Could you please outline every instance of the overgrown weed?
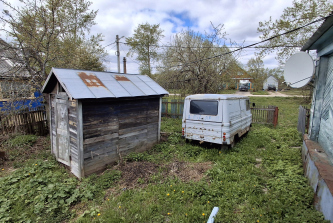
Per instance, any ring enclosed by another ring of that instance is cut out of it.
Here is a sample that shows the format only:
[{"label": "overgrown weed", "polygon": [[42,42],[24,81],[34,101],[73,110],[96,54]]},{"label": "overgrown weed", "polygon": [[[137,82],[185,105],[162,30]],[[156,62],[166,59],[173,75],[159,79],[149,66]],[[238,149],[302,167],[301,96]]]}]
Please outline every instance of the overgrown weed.
[{"label": "overgrown weed", "polygon": [[[296,129],[299,102],[298,98],[250,98],[259,105],[277,105],[280,111],[278,128],[254,124],[250,132],[237,143],[234,148],[226,151],[221,151],[218,147],[192,142],[187,143],[181,137],[181,119],[162,118],[162,132],[170,133],[168,141],[158,144],[152,149],[143,153],[132,153],[126,159],[125,165],[129,162],[143,161],[160,164],[160,168],[145,182],[143,178],[137,179],[137,186],[132,189],[123,188],[117,182],[122,179],[119,171],[108,170],[102,175],[93,175],[84,179],[80,182],[53,160],[46,161],[40,160],[35,163],[26,163],[24,167],[16,171],[9,176],[0,179],[3,186],[0,191],[4,196],[0,201],[1,205],[0,219],[4,221],[28,221],[55,222],[72,220],[79,222],[200,222],[207,221],[209,215],[215,205],[221,209],[216,217],[216,222],[325,222],[321,213],[315,210],[312,204],[314,195],[303,174],[300,146],[302,142]],[[166,164],[179,161],[192,163],[213,162],[211,169],[204,173],[205,177],[198,181],[185,181],[176,177],[165,176]],[[77,217],[75,208],[71,213],[69,209],[80,202],[85,204],[85,210],[78,210],[82,213]],[[144,183],[145,187],[139,187]]]}]

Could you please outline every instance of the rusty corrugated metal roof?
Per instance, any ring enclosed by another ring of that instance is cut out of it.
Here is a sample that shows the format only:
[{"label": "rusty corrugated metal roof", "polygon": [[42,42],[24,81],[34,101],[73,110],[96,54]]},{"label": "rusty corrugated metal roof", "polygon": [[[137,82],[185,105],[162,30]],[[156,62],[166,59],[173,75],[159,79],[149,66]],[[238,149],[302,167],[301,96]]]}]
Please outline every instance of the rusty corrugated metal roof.
[{"label": "rusty corrugated metal roof", "polygon": [[71,98],[77,99],[100,98],[108,98],[131,97],[141,96],[160,95],[170,94],[157,83],[147,76],[141,75],[121,74],[117,73],[103,72],[79,70],[68,69],[52,68],[52,69],[42,89],[42,93],[50,93],[52,90],[50,86],[55,86],[55,78],[50,77],[55,76],[56,78]]}]

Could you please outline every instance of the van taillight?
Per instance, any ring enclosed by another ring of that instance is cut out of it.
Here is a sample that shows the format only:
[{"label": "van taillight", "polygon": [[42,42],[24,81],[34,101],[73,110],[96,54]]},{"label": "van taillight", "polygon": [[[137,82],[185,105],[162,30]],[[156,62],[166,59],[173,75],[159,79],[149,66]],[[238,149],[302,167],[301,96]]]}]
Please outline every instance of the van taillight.
[{"label": "van taillight", "polygon": [[182,128],[182,134],[184,137],[184,128]]}]

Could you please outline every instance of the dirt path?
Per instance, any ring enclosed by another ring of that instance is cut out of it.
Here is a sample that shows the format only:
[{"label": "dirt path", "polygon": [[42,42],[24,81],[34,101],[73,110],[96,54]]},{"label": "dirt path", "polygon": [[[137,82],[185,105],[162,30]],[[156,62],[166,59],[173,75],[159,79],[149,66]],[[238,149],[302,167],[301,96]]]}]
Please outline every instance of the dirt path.
[{"label": "dirt path", "polygon": [[245,96],[258,97],[305,97],[301,95],[287,95],[277,91],[268,91],[269,95],[254,95],[249,92],[244,92],[238,91],[234,94]]}]

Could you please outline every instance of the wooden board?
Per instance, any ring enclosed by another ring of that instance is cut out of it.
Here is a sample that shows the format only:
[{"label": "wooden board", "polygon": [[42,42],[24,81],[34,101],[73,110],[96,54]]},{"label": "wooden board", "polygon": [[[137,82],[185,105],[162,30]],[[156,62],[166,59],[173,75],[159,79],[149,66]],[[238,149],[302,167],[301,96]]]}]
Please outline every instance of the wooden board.
[{"label": "wooden board", "polygon": [[136,99],[116,100],[108,100],[82,101],[83,135],[83,145],[84,171],[85,175],[98,171],[112,162],[119,160],[119,155],[123,156],[131,152],[140,151],[144,151],[151,147],[158,142],[159,112],[160,98],[141,99],[137,98]]}]

